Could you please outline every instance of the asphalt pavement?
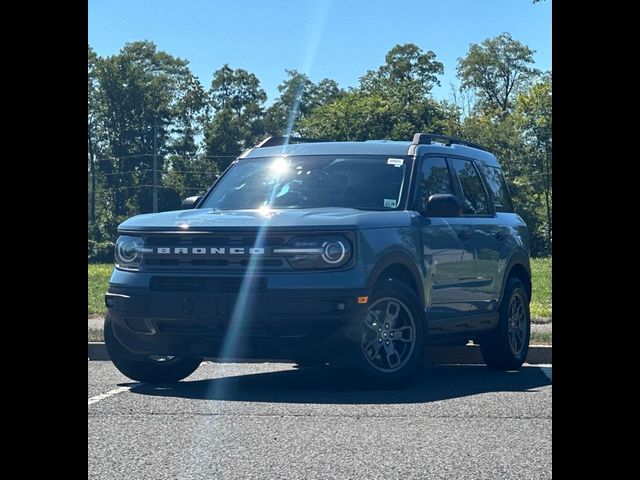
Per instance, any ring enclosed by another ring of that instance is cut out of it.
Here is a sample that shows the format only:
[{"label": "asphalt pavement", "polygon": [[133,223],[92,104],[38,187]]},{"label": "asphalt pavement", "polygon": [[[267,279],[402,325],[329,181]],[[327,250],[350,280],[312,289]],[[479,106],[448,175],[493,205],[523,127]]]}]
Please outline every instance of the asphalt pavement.
[{"label": "asphalt pavement", "polygon": [[194,374],[178,384],[154,386],[132,382],[115,370],[111,362],[88,361],[89,387],[88,425],[89,479],[307,479],[551,479],[552,388],[550,366],[526,366],[517,372],[493,372],[482,366],[437,366],[424,368],[414,382],[402,388],[384,390],[362,387],[348,374],[329,369],[296,369],[293,364],[275,363],[232,364],[203,363]]}]

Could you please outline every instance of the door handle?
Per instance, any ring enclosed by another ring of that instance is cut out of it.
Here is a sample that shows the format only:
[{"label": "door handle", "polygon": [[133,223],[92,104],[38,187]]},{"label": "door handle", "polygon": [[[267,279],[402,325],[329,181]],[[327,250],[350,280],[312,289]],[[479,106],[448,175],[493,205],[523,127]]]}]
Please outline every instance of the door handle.
[{"label": "door handle", "polygon": [[464,241],[471,239],[473,234],[472,230],[468,229],[464,229],[466,230],[459,230],[457,234],[458,234],[459,239],[463,240]]}]

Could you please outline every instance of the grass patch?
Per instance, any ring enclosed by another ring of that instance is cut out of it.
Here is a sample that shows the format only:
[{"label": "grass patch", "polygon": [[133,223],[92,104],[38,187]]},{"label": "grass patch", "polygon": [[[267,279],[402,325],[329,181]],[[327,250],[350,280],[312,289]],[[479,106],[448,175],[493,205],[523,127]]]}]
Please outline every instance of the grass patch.
[{"label": "grass patch", "polygon": [[88,329],[88,342],[104,342],[104,338],[103,331],[102,329],[89,328],[91,329]]},{"label": "grass patch", "polygon": [[104,304],[104,294],[106,293],[108,286],[108,282],[113,266],[112,264],[88,264],[88,314],[100,314],[104,315],[106,312],[106,308]]},{"label": "grass patch", "polygon": [[531,259],[532,281],[532,285],[533,289],[531,305],[531,316],[538,319],[551,319],[552,315],[552,287],[551,283],[552,267],[552,259],[550,258],[537,258]]},{"label": "grass patch", "polygon": [[542,332],[532,331],[531,334],[530,345],[552,345],[552,332]]}]

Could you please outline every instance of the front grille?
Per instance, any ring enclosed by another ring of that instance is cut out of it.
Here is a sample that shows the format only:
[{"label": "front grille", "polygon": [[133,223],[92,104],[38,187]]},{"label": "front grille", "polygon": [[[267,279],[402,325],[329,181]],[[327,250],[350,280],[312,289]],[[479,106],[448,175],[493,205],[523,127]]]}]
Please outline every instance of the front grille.
[{"label": "front grille", "polygon": [[181,292],[237,295],[242,290],[253,293],[260,293],[266,291],[266,278],[254,277],[237,278],[191,277],[156,276],[151,278],[150,285],[150,290],[156,292]]},{"label": "front grille", "polygon": [[177,259],[157,259],[151,258],[153,259],[145,259],[144,263],[148,266],[174,266],[179,265],[180,261]]},{"label": "front grille", "polygon": [[253,247],[261,247],[265,249],[265,254],[253,254],[248,253],[239,255],[223,254],[211,255],[195,255],[187,254],[171,256],[158,254],[154,252],[145,254],[143,264],[144,270],[155,271],[167,271],[174,270],[179,271],[226,272],[235,272],[244,273],[249,268],[272,271],[284,271],[291,270],[289,263],[281,256],[270,254],[271,248],[285,246],[295,234],[266,234],[259,237],[255,232],[235,234],[223,233],[187,233],[180,232],[173,234],[147,234],[144,239],[145,246],[155,250],[159,247],[176,248],[225,248],[229,251],[236,247],[241,247],[247,250]]}]

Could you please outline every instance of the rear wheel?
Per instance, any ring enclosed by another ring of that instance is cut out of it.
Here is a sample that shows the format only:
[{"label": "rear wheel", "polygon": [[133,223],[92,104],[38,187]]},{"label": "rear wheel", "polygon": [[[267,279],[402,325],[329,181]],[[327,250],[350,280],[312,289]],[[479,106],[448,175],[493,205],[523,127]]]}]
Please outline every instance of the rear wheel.
[{"label": "rear wheel", "polygon": [[374,291],[366,314],[359,327],[360,339],[357,358],[360,369],[365,373],[365,379],[378,385],[387,386],[400,384],[410,379],[416,368],[422,355],[423,337],[423,316],[418,296],[403,283],[392,278],[377,287]]},{"label": "rear wheel", "polygon": [[114,365],[123,374],[133,380],[146,383],[171,383],[184,379],[195,371],[203,359],[196,357],[172,356],[160,356],[136,355],[126,350],[114,335],[112,325],[112,319],[107,314],[104,326],[105,346]]},{"label": "rear wheel", "polygon": [[521,280],[513,276],[508,280],[503,301],[499,310],[499,322],[497,328],[486,334],[480,340],[480,347],[484,360],[489,368],[499,370],[510,370],[519,369],[526,359],[529,347],[530,327],[529,296]]}]

